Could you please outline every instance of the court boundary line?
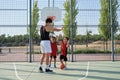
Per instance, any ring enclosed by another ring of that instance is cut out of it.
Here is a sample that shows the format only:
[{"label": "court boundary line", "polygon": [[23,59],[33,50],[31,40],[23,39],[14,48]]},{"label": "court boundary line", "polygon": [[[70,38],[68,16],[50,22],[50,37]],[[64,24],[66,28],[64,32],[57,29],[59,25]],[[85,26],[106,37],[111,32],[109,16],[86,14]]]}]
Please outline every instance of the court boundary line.
[{"label": "court boundary line", "polygon": [[[90,62],[88,62],[87,66],[87,70],[85,76],[81,78],[77,79],[79,80],[82,80],[86,78],[87,78],[89,72],[89,68]],[[13,64],[15,71],[16,78],[20,80],[23,80],[21,77],[20,78],[17,72],[16,64],[14,62]],[[32,71],[33,71],[33,70],[32,69]],[[29,74],[29,76],[30,76],[30,75]]]},{"label": "court boundary line", "polygon": [[15,71],[15,76],[16,74],[17,79],[22,80],[24,80],[18,76],[17,69],[15,63],[13,63]]},{"label": "court boundary line", "polygon": [[20,78],[18,75],[16,65],[17,64],[13,63],[15,71],[15,76],[16,74],[17,79],[22,80],[26,80],[30,77],[32,73],[35,69],[36,65],[34,66],[33,67],[32,72],[31,70],[30,75],[29,73],[25,79]]},{"label": "court boundary line", "polygon": [[90,62],[88,62],[87,67],[87,71],[84,77],[78,79],[78,80],[82,80],[86,78],[87,78],[89,71],[89,66]]}]

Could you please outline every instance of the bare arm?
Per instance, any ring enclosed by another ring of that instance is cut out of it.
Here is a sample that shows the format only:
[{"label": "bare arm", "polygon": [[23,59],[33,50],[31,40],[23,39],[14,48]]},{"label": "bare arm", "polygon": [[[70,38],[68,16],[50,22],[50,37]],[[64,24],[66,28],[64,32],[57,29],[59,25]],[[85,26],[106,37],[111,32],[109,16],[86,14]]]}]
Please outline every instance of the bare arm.
[{"label": "bare arm", "polygon": [[66,46],[68,49],[69,45],[69,39]]},{"label": "bare arm", "polygon": [[61,29],[59,29],[55,27],[46,26],[46,28],[45,26],[46,31],[50,32],[51,31],[59,31],[63,30],[63,26]]}]

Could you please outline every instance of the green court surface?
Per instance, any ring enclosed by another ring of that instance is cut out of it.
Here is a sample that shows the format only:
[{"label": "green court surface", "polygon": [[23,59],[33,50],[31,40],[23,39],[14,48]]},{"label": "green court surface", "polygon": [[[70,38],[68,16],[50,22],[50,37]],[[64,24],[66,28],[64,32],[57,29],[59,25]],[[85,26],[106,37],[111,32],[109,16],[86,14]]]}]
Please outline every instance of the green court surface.
[{"label": "green court surface", "polygon": [[[61,70],[58,68],[53,68],[52,66],[51,70],[52,68],[54,72],[53,73],[49,73],[43,72],[45,73],[39,73],[38,67],[39,69],[39,63],[37,62],[30,63],[24,62],[15,62],[9,63],[5,62],[4,64],[4,62],[2,63],[1,61],[0,66],[0,80],[120,80],[120,63],[119,61],[115,62],[107,61],[91,61],[89,62],[68,62],[68,66],[66,67],[69,67],[65,70]],[[57,66],[59,66],[59,62],[58,61]],[[45,64],[43,67],[45,68]]]}]

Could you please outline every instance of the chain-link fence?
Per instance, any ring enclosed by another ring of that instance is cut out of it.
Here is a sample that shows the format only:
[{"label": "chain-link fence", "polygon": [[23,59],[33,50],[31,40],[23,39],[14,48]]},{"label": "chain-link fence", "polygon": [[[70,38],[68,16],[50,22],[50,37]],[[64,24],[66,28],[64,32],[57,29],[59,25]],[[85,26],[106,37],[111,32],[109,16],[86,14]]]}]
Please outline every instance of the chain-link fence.
[{"label": "chain-link fence", "polygon": [[[1,16],[0,23],[0,61],[29,61],[29,31],[28,27],[29,23],[29,10],[30,12],[29,5],[29,0],[1,0],[0,3],[0,18]],[[104,37],[100,35],[99,26],[101,14],[100,15],[102,8],[101,10],[101,5],[100,0],[76,0],[76,8],[78,8],[78,13],[76,17],[77,27],[77,34],[73,39],[73,57],[74,61],[89,60],[112,60],[112,55],[111,51],[112,46],[111,41],[111,36],[112,35],[108,34],[108,40],[104,39]],[[39,15],[38,32],[39,34],[39,30],[42,24],[43,25],[44,25],[44,21],[41,20],[41,10],[45,7],[59,7],[57,8],[61,9],[62,14],[62,18],[61,21],[57,22],[54,22],[54,25],[58,27],[58,28],[64,25],[63,19],[65,16],[66,11],[64,7],[64,4],[66,0],[38,0]],[[32,48],[34,53],[32,55],[32,61],[39,61],[40,57],[40,36],[38,36],[34,39],[33,40],[33,44]],[[119,51],[120,43],[119,26],[118,24],[118,29],[115,35],[114,45],[115,55],[115,60],[120,60],[120,49]],[[116,12],[117,14],[117,20],[119,24],[120,22],[120,8],[119,6]],[[72,60],[71,45],[70,48],[68,51],[68,58],[70,62]],[[63,34],[62,30],[61,32],[55,32],[56,37],[57,36]],[[36,0],[32,0],[32,7],[33,5]],[[116,0],[118,1],[118,5],[120,5],[120,0]],[[59,56],[58,54],[57,60],[59,61]],[[59,49],[60,51],[60,45],[58,45]],[[111,31],[110,29],[109,32]]]},{"label": "chain-link fence", "polygon": [[29,38],[27,33],[28,21],[28,0],[0,0],[0,61],[28,61],[28,57],[27,52],[28,48]]}]

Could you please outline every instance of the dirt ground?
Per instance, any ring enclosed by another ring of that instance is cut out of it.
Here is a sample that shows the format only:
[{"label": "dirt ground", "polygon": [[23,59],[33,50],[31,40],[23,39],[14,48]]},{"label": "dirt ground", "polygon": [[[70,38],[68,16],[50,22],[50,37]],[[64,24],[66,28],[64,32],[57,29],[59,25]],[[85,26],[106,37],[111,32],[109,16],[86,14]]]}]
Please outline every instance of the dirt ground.
[{"label": "dirt ground", "polygon": [[[29,61],[30,59],[30,55],[25,53],[29,52],[29,46],[19,46],[17,47],[2,47],[1,46],[2,50],[0,54],[0,61]],[[112,60],[112,58],[111,54],[99,54],[101,53],[96,54],[92,53],[94,54],[74,54],[74,55],[73,57],[75,61],[90,60],[99,60],[97,61],[102,60]],[[95,42],[88,44],[88,47],[87,48],[91,49],[104,50],[104,45],[102,43],[104,42],[98,41],[96,42]],[[86,49],[86,45],[74,45],[74,50]],[[33,54],[32,57],[32,61],[39,61],[40,59],[40,54]],[[40,50],[40,46],[32,46],[34,47],[34,51],[39,52]],[[115,52],[115,60],[120,60],[120,54],[116,54]],[[120,44],[119,46],[118,42],[115,42],[118,44],[115,44],[115,49],[119,49],[120,48]],[[72,59],[72,55],[70,54],[68,54],[68,60],[71,61]],[[111,50],[111,45],[109,40],[108,49]],[[59,56],[58,54],[57,61],[59,61]],[[60,45],[58,45],[59,50],[60,49]]]}]

